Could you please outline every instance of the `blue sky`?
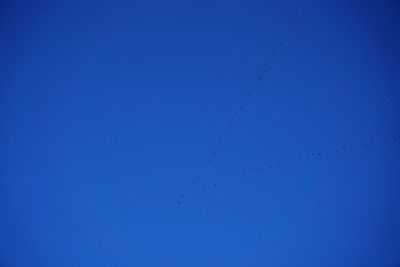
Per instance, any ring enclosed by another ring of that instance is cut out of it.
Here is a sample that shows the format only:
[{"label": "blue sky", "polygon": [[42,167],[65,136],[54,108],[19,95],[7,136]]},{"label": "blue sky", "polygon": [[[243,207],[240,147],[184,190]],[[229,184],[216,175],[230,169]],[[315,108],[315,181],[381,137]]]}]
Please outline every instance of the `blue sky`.
[{"label": "blue sky", "polygon": [[[138,266],[145,267],[172,266],[176,267],[219,266],[396,266],[400,264],[399,164],[400,142],[391,137],[400,135],[399,116],[400,23],[399,19],[400,5],[394,1],[306,1],[281,48],[279,43],[297,9],[297,1],[11,1],[0,4],[0,227],[0,266]],[[286,166],[242,175],[241,170],[274,163],[326,149],[347,148],[353,144],[357,149],[292,162]],[[273,51],[278,51],[262,81],[256,79]],[[242,112],[239,106],[253,83],[258,84]],[[232,118],[236,118],[235,125],[227,137],[223,134]],[[215,157],[211,153],[218,139],[223,139]],[[358,142],[371,142],[375,144],[361,147]],[[196,175],[206,166],[199,182]]]}]

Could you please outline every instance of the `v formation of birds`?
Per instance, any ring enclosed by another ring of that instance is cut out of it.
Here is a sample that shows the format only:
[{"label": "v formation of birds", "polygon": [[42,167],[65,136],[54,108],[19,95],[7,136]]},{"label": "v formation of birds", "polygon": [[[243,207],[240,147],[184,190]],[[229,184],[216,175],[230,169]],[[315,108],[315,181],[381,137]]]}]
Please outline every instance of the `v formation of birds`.
[{"label": "v formation of birds", "polygon": [[[284,32],[274,48],[266,59],[253,82],[245,92],[245,94],[238,105],[236,110],[226,126],[224,131],[216,140],[201,167],[198,171],[191,183],[193,187],[193,192],[198,194],[202,193],[206,193],[212,188],[217,189],[220,184],[214,183],[209,187],[200,186],[203,177],[206,175],[207,169],[216,157],[219,149],[237,125],[241,116],[246,110],[250,100],[259,87],[259,83],[264,80],[266,74],[270,71],[271,65],[280,51],[282,47],[284,47],[288,37],[293,30],[302,9],[307,0],[302,0],[297,5],[293,14],[286,26]],[[366,148],[371,145],[376,144],[380,144],[400,140],[400,135],[397,135],[382,139],[370,140],[366,142],[362,142],[348,146],[340,146],[334,149],[326,149],[302,155],[295,156],[273,163],[268,163],[261,166],[242,170],[240,174],[245,175],[260,171],[266,171],[275,168],[280,167],[306,159],[317,158],[328,155],[328,154],[337,153],[349,152],[357,149]],[[178,205],[182,205],[188,194],[181,193],[176,201]]]}]

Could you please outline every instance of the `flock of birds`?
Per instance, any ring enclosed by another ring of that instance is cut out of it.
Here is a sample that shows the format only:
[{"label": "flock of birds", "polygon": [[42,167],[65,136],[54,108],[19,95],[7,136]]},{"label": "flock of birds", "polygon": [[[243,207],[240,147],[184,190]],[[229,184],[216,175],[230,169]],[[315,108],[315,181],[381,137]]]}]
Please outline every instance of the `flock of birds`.
[{"label": "flock of birds", "polygon": [[[304,6],[304,4],[308,0],[302,0],[297,6],[294,13],[286,27],[286,29],[275,47],[267,58],[253,83],[251,84],[250,88],[246,90],[245,95],[242,99],[224,131],[216,140],[201,167],[191,182],[194,191],[198,194],[207,192],[212,189],[216,189],[221,185],[215,182],[211,187],[201,186],[202,178],[206,175],[209,165],[216,159],[219,149],[224,143],[227,138],[232,132],[237,125],[241,116],[247,109],[249,101],[259,87],[259,83],[264,79],[266,75],[270,70],[271,64],[280,51],[280,50],[285,44],[289,35],[294,29],[295,24],[300,13]],[[285,159],[267,163],[261,166],[244,169],[241,172],[242,175],[246,175],[257,172],[263,172],[311,159],[318,159],[322,157],[334,154],[342,154],[344,153],[367,148],[375,144],[382,144],[390,142],[396,142],[400,140],[400,134],[386,138],[378,139],[372,139],[368,141],[359,142],[358,144],[348,145],[344,145],[331,149],[322,149],[317,151],[290,157]],[[176,201],[178,205],[182,205],[186,195],[181,193]]]},{"label": "flock of birds", "polygon": [[[257,76],[251,86],[246,90],[245,95],[242,99],[224,131],[216,140],[204,161],[201,168],[198,171],[191,183],[195,192],[199,193],[208,191],[208,187],[201,187],[200,184],[207,171],[208,167],[215,159],[220,148],[237,124],[242,114],[246,111],[249,101],[259,87],[258,85],[265,77],[270,70],[271,64],[280,51],[280,50],[285,44],[289,35],[293,30],[304,4],[308,0],[302,0],[297,5],[295,10],[289,22],[286,26],[285,30],[275,47],[265,61]],[[185,194],[180,194],[176,204],[181,205],[185,198]],[[215,182],[212,187],[217,188],[220,186]]]}]

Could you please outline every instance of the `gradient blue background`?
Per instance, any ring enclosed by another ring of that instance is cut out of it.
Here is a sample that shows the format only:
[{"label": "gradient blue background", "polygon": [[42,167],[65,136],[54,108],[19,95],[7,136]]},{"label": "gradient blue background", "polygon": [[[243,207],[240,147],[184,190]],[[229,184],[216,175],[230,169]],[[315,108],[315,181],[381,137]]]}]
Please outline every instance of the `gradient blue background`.
[{"label": "gradient blue background", "polygon": [[[208,187],[218,180],[220,187],[198,195],[194,193],[191,183],[212,145],[221,134],[244,93],[282,34],[298,2],[290,0],[253,1],[5,1],[0,2],[0,267],[59,266],[217,267],[300,266],[400,266],[400,143],[391,142],[356,151],[295,164],[266,173],[242,176],[240,170],[297,154],[399,134],[400,68],[400,5],[398,1],[308,1],[292,33],[235,131],[225,142],[203,182]],[[176,197],[183,191],[187,197],[182,206],[176,205]]]}]

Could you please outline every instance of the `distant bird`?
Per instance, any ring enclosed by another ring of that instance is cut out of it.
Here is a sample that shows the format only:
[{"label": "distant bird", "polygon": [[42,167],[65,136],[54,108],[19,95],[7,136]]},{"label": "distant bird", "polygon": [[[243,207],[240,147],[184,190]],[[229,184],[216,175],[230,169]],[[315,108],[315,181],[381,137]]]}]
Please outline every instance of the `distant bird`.
[{"label": "distant bird", "polygon": [[184,198],[186,197],[182,194],[179,195],[183,198]]},{"label": "distant bird", "polygon": [[177,204],[181,205],[181,202],[179,201],[177,201]]}]

